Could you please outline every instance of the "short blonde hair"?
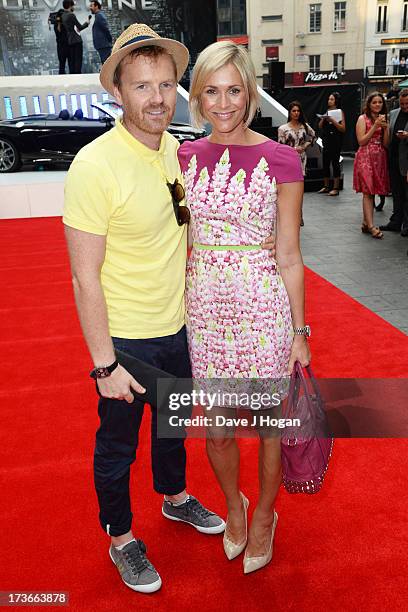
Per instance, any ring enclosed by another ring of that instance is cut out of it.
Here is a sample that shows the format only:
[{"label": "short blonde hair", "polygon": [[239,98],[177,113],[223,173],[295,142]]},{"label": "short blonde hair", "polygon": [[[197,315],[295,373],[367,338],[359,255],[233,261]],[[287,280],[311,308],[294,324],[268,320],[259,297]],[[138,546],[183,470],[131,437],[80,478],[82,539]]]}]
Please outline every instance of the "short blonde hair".
[{"label": "short blonde hair", "polygon": [[189,104],[192,120],[195,126],[202,127],[207,120],[203,114],[201,102],[201,95],[209,76],[219,69],[229,64],[233,64],[240,74],[245,90],[247,102],[247,106],[244,118],[244,122],[247,127],[250,124],[256,112],[259,102],[255,69],[252,61],[246,49],[231,41],[219,41],[210,45],[201,52],[193,70],[190,92]]}]

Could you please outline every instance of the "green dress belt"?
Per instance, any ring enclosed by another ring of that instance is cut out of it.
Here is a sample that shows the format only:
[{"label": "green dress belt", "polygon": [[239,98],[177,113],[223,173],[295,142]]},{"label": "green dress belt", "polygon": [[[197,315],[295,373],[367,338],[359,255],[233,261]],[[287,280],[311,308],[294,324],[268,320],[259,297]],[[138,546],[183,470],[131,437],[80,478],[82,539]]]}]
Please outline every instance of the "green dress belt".
[{"label": "green dress belt", "polygon": [[244,251],[262,249],[262,245],[244,245],[246,244],[238,245],[210,245],[199,243],[194,242],[192,247],[199,250],[222,251]]}]

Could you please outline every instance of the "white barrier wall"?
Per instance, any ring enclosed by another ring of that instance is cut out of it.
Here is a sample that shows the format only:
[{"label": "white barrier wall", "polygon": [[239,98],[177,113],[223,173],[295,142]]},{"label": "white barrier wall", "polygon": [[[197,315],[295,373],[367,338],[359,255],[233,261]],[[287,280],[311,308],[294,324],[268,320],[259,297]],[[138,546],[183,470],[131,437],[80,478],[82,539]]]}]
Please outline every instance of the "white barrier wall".
[{"label": "white barrier wall", "polygon": [[[91,103],[104,101],[112,97],[100,86],[98,74],[82,74],[80,75],[55,75],[0,77],[0,118],[4,119],[33,114],[58,114],[62,109],[66,109],[72,114],[80,107],[86,117],[98,117],[99,113],[91,107]],[[61,215],[63,200],[63,190],[64,172],[30,172],[0,174],[0,219],[22,217],[53,216]],[[260,105],[263,117],[272,117],[273,125],[279,125],[287,121],[287,110],[258,87],[260,95]],[[191,123],[188,108],[188,92],[179,86],[176,111],[174,121],[178,122]]]},{"label": "white barrier wall", "polygon": [[0,174],[0,219],[7,219],[41,217],[58,216],[62,215],[64,196],[64,183],[66,171],[39,172],[27,171],[8,174]]},{"label": "white barrier wall", "polygon": [[0,115],[2,119],[10,119],[14,117],[42,113],[48,114],[59,113],[63,108],[67,109],[73,114],[77,108],[83,108],[85,116],[93,117],[90,105],[93,100],[102,101],[108,98],[108,94],[103,89],[99,83],[98,74],[84,74],[82,75],[52,75],[30,76],[0,77]]},{"label": "white barrier wall", "polygon": [[[90,105],[95,101],[101,102],[111,97],[100,85],[98,74],[82,74],[80,75],[52,75],[0,77],[0,119],[6,119],[29,114],[57,114],[65,107],[72,115],[77,108],[82,108],[85,116],[92,117],[93,112]],[[287,110],[258,86],[261,112],[264,117],[271,117],[274,125],[280,125],[287,121]],[[188,92],[179,86],[176,113],[174,119],[176,121],[190,123],[188,108]],[[99,115],[95,112],[95,119]]]},{"label": "white barrier wall", "polygon": [[[113,98],[100,85],[98,74],[82,74],[80,75],[51,75],[0,77],[0,119],[9,119],[30,114],[58,114],[62,109],[66,109],[72,114],[80,107],[85,117],[96,118],[100,115],[96,110],[91,108],[91,103],[100,102]],[[188,102],[188,93],[182,88],[178,86],[178,97],[176,114],[174,120],[189,123]]]}]

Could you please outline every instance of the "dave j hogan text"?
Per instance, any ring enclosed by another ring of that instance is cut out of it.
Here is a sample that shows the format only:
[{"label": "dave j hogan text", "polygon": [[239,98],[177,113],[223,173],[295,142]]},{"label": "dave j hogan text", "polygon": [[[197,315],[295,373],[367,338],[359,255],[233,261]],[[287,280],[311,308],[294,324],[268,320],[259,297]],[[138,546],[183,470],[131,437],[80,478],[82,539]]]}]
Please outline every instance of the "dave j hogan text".
[{"label": "dave j hogan text", "polygon": [[191,418],[186,418],[175,415],[169,416],[169,426],[174,427],[257,427],[261,426],[266,427],[274,427],[279,429],[283,429],[287,427],[300,427],[301,424],[300,419],[278,418],[271,417],[270,415],[263,415],[258,411],[251,418],[239,417],[227,417],[223,415],[208,416],[206,415],[198,415]]}]

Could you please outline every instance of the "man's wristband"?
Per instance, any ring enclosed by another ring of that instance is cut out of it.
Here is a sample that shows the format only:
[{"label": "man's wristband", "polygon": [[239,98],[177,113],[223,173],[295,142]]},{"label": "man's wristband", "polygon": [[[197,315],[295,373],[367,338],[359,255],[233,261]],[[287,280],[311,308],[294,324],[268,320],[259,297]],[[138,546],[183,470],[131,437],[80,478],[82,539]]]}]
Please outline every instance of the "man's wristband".
[{"label": "man's wristband", "polygon": [[117,368],[119,364],[117,360],[115,360],[112,364],[108,366],[96,367],[90,372],[90,377],[96,380],[98,379],[105,378],[111,376],[112,372]]}]

